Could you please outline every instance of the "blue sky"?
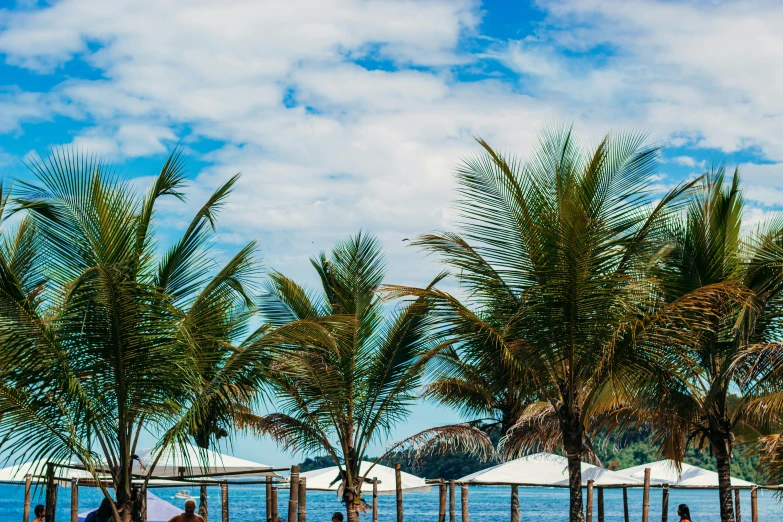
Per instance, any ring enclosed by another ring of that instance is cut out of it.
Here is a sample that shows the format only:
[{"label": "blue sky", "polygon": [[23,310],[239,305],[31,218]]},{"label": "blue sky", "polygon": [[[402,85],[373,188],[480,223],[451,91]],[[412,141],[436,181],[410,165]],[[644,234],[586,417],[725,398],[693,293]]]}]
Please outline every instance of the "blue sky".
[{"label": "blue sky", "polygon": [[[749,207],[747,222],[756,223],[783,204],[783,98],[779,95],[783,79],[783,4],[772,2],[609,0],[555,0],[546,2],[449,0],[173,1],[165,2],[66,0],[51,2],[0,2],[0,170],[7,177],[28,177],[21,159],[52,146],[69,145],[104,156],[142,184],[177,143],[186,147],[190,168],[189,205],[166,205],[160,224],[163,237],[172,237],[208,193],[236,172],[243,172],[238,189],[221,216],[218,247],[227,256],[252,239],[260,239],[265,264],[300,279],[313,280],[307,258],[360,228],[374,230],[384,242],[389,260],[389,282],[420,285],[439,269],[400,240],[429,230],[453,228],[453,171],[460,159],[478,151],[470,136],[479,135],[498,148],[525,155],[543,124],[572,121],[587,145],[611,130],[640,129],[649,132],[649,142],[664,146],[657,182],[664,189],[718,161],[741,166]],[[450,411],[424,404],[395,435],[400,437],[428,426],[457,419]],[[239,439],[234,453],[276,465],[290,460],[270,443]]]}]

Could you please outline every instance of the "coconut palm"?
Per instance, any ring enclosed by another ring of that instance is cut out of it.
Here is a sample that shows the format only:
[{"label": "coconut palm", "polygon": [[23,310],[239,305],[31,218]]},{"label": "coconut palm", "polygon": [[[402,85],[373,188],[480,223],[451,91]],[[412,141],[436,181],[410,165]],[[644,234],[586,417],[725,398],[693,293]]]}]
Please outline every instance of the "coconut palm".
[{"label": "coconut palm", "polygon": [[[500,335],[488,327],[485,335],[495,343],[496,353],[490,357],[502,357],[533,383],[527,388],[535,391],[512,433],[501,442],[505,455],[512,456],[538,447],[563,449],[568,459],[571,522],[583,521],[580,461],[591,456],[587,434],[596,418],[634,403],[647,382],[668,382],[662,366],[682,363],[667,346],[690,343],[720,303],[734,299],[738,292],[728,285],[703,288],[672,303],[663,303],[655,281],[646,275],[646,266],[659,250],[663,226],[689,185],[677,187],[655,203],[649,183],[656,164],[656,149],[643,147],[643,136],[632,134],[605,137],[593,151],[578,147],[569,128],[544,132],[537,151],[527,163],[501,154],[479,139],[485,153],[464,163],[458,171],[462,233],[436,233],[419,237],[417,244],[434,253],[455,270],[466,296],[464,310],[479,310],[497,302],[513,302],[505,295],[513,295],[517,302]],[[450,298],[419,291],[418,295],[430,295],[434,315],[453,327],[462,321],[456,308],[446,303]]]},{"label": "coconut palm", "polygon": [[[253,272],[252,243],[214,274],[205,246],[205,227],[210,227],[233,182],[221,188],[197,214],[185,235],[161,257],[156,255],[154,221],[156,202],[165,195],[183,199],[184,164],[178,151],[171,155],[143,197],[99,159],[57,150],[49,158],[30,162],[37,184],[22,183],[16,194],[17,209],[27,213],[17,228],[4,227],[0,258],[0,344],[0,433],[6,453],[20,459],[77,459],[96,479],[107,475],[115,490],[114,519],[118,521],[141,520],[145,487],[158,456],[170,445],[184,443],[191,433],[200,429],[208,406],[225,415],[236,406],[246,405],[262,382],[264,373],[256,363],[267,349],[262,331],[254,333],[207,378],[199,367],[211,364],[204,340],[218,334],[211,342],[230,342],[230,337],[219,333],[225,317],[208,318],[216,303],[235,303]],[[138,440],[142,430],[162,435],[139,495],[132,486],[132,469]],[[268,339],[277,345],[291,331],[298,342],[306,343],[304,329],[296,324]],[[98,482],[107,498],[111,498],[102,480]]]},{"label": "coconut palm", "polygon": [[[441,344],[426,309],[424,300],[402,304],[387,313],[377,292],[384,276],[384,261],[378,239],[366,233],[360,233],[345,241],[337,243],[329,255],[323,254],[311,260],[321,282],[319,291],[309,290],[278,272],[269,274],[268,291],[259,306],[263,316],[273,327],[280,327],[293,321],[321,317],[339,319],[342,324],[333,329],[337,347],[328,350],[299,347],[284,358],[278,358],[273,369],[276,412],[268,415],[255,424],[257,429],[270,434],[287,449],[310,453],[326,453],[340,469],[341,490],[349,521],[356,522],[364,505],[361,498],[361,486],[371,475],[371,468],[361,475],[358,467],[372,445],[388,437],[394,427],[408,416],[427,364],[449,344]],[[491,452],[491,444],[486,436],[469,426],[427,431],[391,447],[374,462],[408,445],[454,447],[461,441],[470,449]]]},{"label": "coconut palm", "polygon": [[680,438],[679,447],[684,449],[686,441],[704,449],[708,448],[715,457],[719,478],[721,522],[733,521],[730,475],[730,465],[736,437],[740,435],[753,438],[754,434],[763,432],[771,419],[768,411],[760,418],[753,413],[760,401],[769,401],[770,386],[778,385],[782,367],[777,344],[780,291],[783,286],[780,275],[781,263],[774,261],[780,249],[780,223],[774,224],[759,233],[742,235],[743,202],[738,171],[727,182],[725,167],[720,167],[707,172],[698,183],[697,190],[685,213],[671,223],[671,251],[661,259],[655,274],[662,280],[665,299],[673,301],[702,287],[727,283],[742,285],[749,292],[747,300],[732,313],[722,317],[715,316],[712,328],[690,349],[689,357],[697,364],[688,385],[668,401],[657,404],[668,421],[654,424],[669,441]]}]

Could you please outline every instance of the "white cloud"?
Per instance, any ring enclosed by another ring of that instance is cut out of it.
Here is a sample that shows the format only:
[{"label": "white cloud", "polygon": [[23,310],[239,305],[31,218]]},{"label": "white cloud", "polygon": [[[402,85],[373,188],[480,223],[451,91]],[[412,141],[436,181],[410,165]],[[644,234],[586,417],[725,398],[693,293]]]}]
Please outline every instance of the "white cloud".
[{"label": "white cloud", "polygon": [[[644,0],[561,1],[541,3],[549,18],[531,35],[474,55],[462,51],[461,39],[480,34],[480,5],[470,0],[387,1],[335,0],[202,2],[100,2],[96,0],[63,0],[46,8],[1,15],[0,49],[11,63],[49,74],[79,59],[94,67],[100,78],[71,77],[46,95],[14,91],[0,117],[0,132],[19,130],[19,122],[41,120],[63,113],[88,120],[92,126],[76,135],[73,143],[114,157],[155,155],[179,139],[192,144],[204,137],[226,143],[204,159],[214,163],[200,172],[191,191],[194,205],[229,176],[242,170],[243,178],[223,216],[223,242],[260,236],[268,265],[307,267],[303,257],[360,227],[374,229],[384,238],[392,256],[392,280],[420,283],[430,275],[416,268],[420,260],[394,238],[453,225],[453,170],[460,158],[478,150],[470,137],[479,135],[505,150],[524,152],[544,121],[575,119],[577,130],[591,140],[618,126],[650,128],[653,140],[678,146],[716,147],[728,152],[751,146],[772,160],[783,160],[783,147],[775,139],[783,130],[783,102],[777,93],[781,39],[777,32],[783,9],[777,4],[754,2],[743,5],[658,3]],[[464,82],[455,75],[457,67],[494,57],[522,75],[518,86],[503,78]],[[775,190],[753,191],[748,196],[773,204]],[[359,57],[381,62],[382,69],[369,70],[354,62]],[[702,164],[690,153],[673,161],[694,168]]]},{"label": "white cloud", "polygon": [[[0,47],[11,63],[48,73],[72,60],[83,60],[101,72],[100,80],[74,77],[60,84],[53,94],[67,101],[94,125],[75,136],[74,144],[114,157],[154,155],[178,138],[190,143],[204,137],[227,143],[204,159],[214,163],[200,172],[190,192],[193,206],[238,170],[244,174],[222,217],[223,242],[260,237],[267,264],[309,273],[306,257],[359,228],[376,230],[386,241],[393,281],[425,283],[437,269],[421,270],[419,257],[400,240],[435,228],[450,227],[453,171],[460,158],[477,150],[471,136],[480,135],[505,148],[519,149],[531,144],[540,125],[556,113],[495,79],[462,84],[453,78],[451,67],[476,59],[459,51],[460,37],[475,35],[480,17],[479,5],[471,0],[381,1],[191,2],[150,3],[65,0],[42,10],[7,14],[1,22]],[[392,63],[381,70],[368,70],[352,61],[363,57]]]},{"label": "white cloud", "polygon": [[672,162],[679,165],[690,167],[694,167],[698,164],[695,159],[689,156],[678,156],[673,158],[672,157]]},{"label": "white cloud", "polygon": [[72,143],[77,149],[100,155],[108,159],[117,159],[121,157],[138,157],[159,154],[171,149],[171,145],[176,139],[175,134],[167,127],[148,125],[140,123],[128,123],[119,125],[114,128],[96,127],[88,129],[75,136]]}]

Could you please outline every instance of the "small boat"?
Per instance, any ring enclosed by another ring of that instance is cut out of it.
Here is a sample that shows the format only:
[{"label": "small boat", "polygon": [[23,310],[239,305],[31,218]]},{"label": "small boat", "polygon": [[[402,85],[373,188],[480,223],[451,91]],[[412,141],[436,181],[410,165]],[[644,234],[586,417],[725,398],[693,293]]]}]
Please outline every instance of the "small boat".
[{"label": "small boat", "polygon": [[176,494],[175,493],[175,498],[177,498],[190,499],[191,497],[190,492],[187,490],[178,490]]}]

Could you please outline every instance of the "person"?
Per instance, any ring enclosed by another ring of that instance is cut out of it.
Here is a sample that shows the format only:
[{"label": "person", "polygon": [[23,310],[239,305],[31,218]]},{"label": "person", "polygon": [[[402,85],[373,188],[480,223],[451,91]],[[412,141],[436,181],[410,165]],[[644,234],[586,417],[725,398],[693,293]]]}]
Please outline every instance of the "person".
[{"label": "person", "polygon": [[332,522],[343,522],[343,514],[340,512],[335,512],[332,516]]},{"label": "person", "polygon": [[195,513],[196,509],[196,502],[192,499],[188,499],[185,503],[185,511],[183,514],[177,515],[171,518],[168,522],[204,522],[204,518]]},{"label": "person", "polygon": [[85,518],[85,522],[109,522],[112,516],[112,508],[111,504],[112,502],[109,498],[104,498],[101,503],[98,509],[89,513]]},{"label": "person", "polygon": [[691,516],[689,511],[689,507],[685,504],[680,504],[677,511],[678,516],[680,516],[680,522],[691,522]]},{"label": "person", "polygon": [[35,519],[34,517],[33,522],[44,522],[45,518],[45,506],[40,504],[35,506],[34,511]]}]

